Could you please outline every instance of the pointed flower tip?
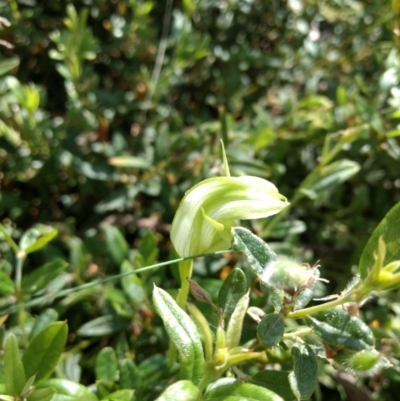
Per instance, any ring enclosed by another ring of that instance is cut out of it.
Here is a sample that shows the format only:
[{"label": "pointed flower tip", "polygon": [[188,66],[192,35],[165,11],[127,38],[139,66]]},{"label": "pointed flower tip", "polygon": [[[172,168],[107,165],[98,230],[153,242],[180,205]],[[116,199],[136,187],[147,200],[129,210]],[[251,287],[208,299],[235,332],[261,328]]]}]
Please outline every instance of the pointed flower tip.
[{"label": "pointed flower tip", "polygon": [[184,196],[174,218],[171,229],[171,239],[176,250],[181,257],[185,257],[227,249],[231,246],[232,235],[230,229],[236,225],[238,220],[258,219],[274,215],[289,205],[287,200],[272,183],[259,177],[247,176],[239,177],[217,177],[204,180],[190,189]]}]

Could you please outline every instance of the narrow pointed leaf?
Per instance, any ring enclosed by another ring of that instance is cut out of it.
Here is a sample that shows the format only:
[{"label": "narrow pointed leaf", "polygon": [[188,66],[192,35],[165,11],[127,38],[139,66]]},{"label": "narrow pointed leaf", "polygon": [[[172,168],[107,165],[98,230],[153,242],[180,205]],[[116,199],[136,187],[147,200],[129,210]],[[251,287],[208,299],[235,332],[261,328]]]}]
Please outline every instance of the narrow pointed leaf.
[{"label": "narrow pointed leaf", "polygon": [[[146,296],[144,286],[142,281],[140,277],[135,274],[131,274],[121,278],[121,283],[125,293],[129,298],[132,302],[134,306],[139,306],[145,302]],[[128,260],[123,260],[121,267],[121,273],[125,273],[134,272],[134,268]]]},{"label": "narrow pointed leaf", "polygon": [[226,346],[230,349],[235,347],[239,345],[242,332],[243,324],[244,319],[246,314],[250,299],[248,291],[238,301],[234,310],[230,317],[226,333]]},{"label": "narrow pointed leaf", "polygon": [[64,271],[68,265],[68,263],[61,259],[54,259],[31,272],[23,277],[22,282],[22,288],[24,292],[30,294],[35,293],[41,290],[54,279],[60,275]]},{"label": "narrow pointed leaf", "polygon": [[0,225],[0,231],[4,239],[13,250],[16,254],[19,250],[19,248],[11,236],[6,229],[1,223]]},{"label": "narrow pointed leaf", "polygon": [[230,273],[224,281],[222,285],[218,294],[218,306],[223,309],[224,317],[228,320],[235,308],[239,300],[247,291],[247,282],[246,277],[243,271],[238,268],[234,268]]},{"label": "narrow pointed leaf", "polygon": [[15,292],[15,288],[13,280],[10,277],[7,273],[1,270],[0,271],[0,295],[3,294],[12,294]]},{"label": "narrow pointed leaf", "polygon": [[317,384],[318,372],[318,363],[317,358],[311,347],[306,344],[295,344],[291,351],[294,361],[294,366],[293,371],[289,375],[289,382],[292,390],[298,400],[307,400],[314,392]]},{"label": "narrow pointed leaf", "polygon": [[376,228],[369,239],[361,255],[359,263],[359,271],[361,279],[365,279],[374,265],[375,261],[374,255],[377,251],[379,239],[382,236],[386,246],[386,254],[383,265],[386,265],[395,260],[400,260],[400,232],[399,228],[400,224],[400,201],[390,210]]},{"label": "narrow pointed leaf", "polygon": [[281,305],[281,298],[279,290],[270,286],[263,278],[263,275],[267,275],[270,269],[272,269],[277,260],[276,254],[270,249],[266,243],[246,229],[241,227],[235,227],[232,229],[233,239],[233,248],[235,251],[244,252],[247,258],[253,272],[259,277],[261,285],[268,290],[271,300],[276,312],[279,312]]},{"label": "narrow pointed leaf", "polygon": [[55,322],[40,332],[30,343],[23,356],[23,362],[27,378],[36,375],[36,382],[46,379],[51,375],[64,349],[67,340],[68,330],[66,322]]},{"label": "narrow pointed leaf", "polygon": [[315,199],[321,192],[331,188],[344,182],[357,173],[360,169],[360,165],[352,160],[342,159],[321,167],[312,172],[301,185],[301,190],[307,195]]},{"label": "narrow pointed leaf", "polygon": [[129,246],[121,232],[115,227],[108,224],[104,224],[103,229],[105,233],[105,239],[112,258],[117,266],[120,266],[124,259],[128,258]]},{"label": "narrow pointed leaf", "polygon": [[124,330],[128,327],[130,323],[129,319],[114,315],[104,315],[99,317],[85,323],[78,329],[77,334],[81,336],[87,337],[100,336],[107,336]]},{"label": "narrow pointed leaf", "polygon": [[197,384],[204,372],[204,358],[201,339],[196,327],[186,312],[182,310],[171,296],[163,290],[155,286],[153,292],[153,299],[156,311],[160,315],[164,322],[165,327],[171,339],[174,343],[179,353],[181,366],[180,375],[182,380],[190,380]]},{"label": "narrow pointed leaf", "polygon": [[22,236],[19,243],[19,248],[27,254],[35,252],[43,248],[52,240],[56,237],[58,233],[57,229],[50,227],[42,225],[38,225],[37,227],[27,230]]},{"label": "narrow pointed leaf", "polygon": [[7,73],[18,66],[20,62],[20,61],[19,57],[15,56],[7,59],[1,60],[0,65],[0,76],[5,74]]},{"label": "narrow pointed leaf", "polygon": [[26,376],[20,353],[17,339],[13,334],[8,337],[5,347],[4,354],[4,380],[7,394],[13,396],[20,395],[25,385],[26,381]]}]

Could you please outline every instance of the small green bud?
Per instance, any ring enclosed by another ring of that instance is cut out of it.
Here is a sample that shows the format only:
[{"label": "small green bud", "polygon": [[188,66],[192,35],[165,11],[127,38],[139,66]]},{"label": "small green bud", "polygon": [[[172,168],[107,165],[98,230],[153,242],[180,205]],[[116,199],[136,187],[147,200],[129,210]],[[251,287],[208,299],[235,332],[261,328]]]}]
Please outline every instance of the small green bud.
[{"label": "small green bud", "polygon": [[171,240],[178,254],[182,257],[186,257],[223,250],[230,247],[232,239],[231,228],[237,224],[237,220],[243,220],[263,218],[276,214],[289,204],[284,196],[280,194],[275,186],[267,180],[252,176],[232,177],[213,177],[198,183],[186,193],[177,211],[171,226]]},{"label": "small green bud", "polygon": [[373,370],[381,365],[381,360],[384,359],[379,352],[374,349],[363,350],[358,352],[346,349],[343,349],[338,352],[334,359],[335,362],[347,370],[355,373],[362,374],[369,373]]},{"label": "small green bud", "polygon": [[309,266],[288,258],[279,258],[277,261],[264,271],[262,278],[267,284],[275,288],[283,290],[297,290],[309,287],[314,282],[316,278],[314,275],[316,269],[310,268]]}]

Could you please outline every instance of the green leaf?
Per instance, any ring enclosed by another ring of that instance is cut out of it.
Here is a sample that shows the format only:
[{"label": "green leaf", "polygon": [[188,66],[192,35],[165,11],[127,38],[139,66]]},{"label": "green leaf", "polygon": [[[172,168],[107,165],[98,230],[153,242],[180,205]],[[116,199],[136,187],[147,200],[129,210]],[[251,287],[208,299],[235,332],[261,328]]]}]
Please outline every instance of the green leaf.
[{"label": "green leaf", "polygon": [[275,239],[284,239],[290,236],[301,234],[307,230],[307,227],[304,221],[298,220],[292,220],[288,221],[281,221],[274,225],[268,234]]},{"label": "green leaf", "polygon": [[180,370],[180,376],[182,380],[190,380],[197,384],[204,373],[204,356],[200,336],[195,325],[188,315],[182,310],[171,296],[163,290],[155,286],[153,292],[153,301],[157,312],[163,320],[166,329],[171,339],[175,345],[180,356],[181,369]]},{"label": "green leaf", "polygon": [[0,225],[0,231],[2,234],[5,240],[15,253],[18,253],[19,249],[19,248],[7,231],[5,227],[1,224]]},{"label": "green leaf", "polygon": [[50,282],[61,274],[65,270],[69,263],[61,259],[55,259],[45,264],[36,269],[22,278],[22,288],[25,293],[33,294],[38,292],[47,286]]},{"label": "green leaf", "polygon": [[15,288],[13,280],[10,278],[8,274],[1,270],[0,271],[0,294],[12,294],[15,292]]},{"label": "green leaf", "polygon": [[5,74],[17,67],[19,65],[20,61],[19,57],[15,56],[16,57],[11,57],[7,59],[3,60],[0,61],[0,76]]},{"label": "green leaf", "polygon": [[[156,263],[158,257],[159,251],[156,238],[153,232],[147,231],[141,239],[140,245],[138,250],[141,256],[142,254],[143,260],[145,265],[151,265]],[[141,267],[143,266],[138,266]]]},{"label": "green leaf", "polygon": [[361,279],[365,279],[374,265],[375,260],[374,255],[378,246],[379,238],[382,236],[386,246],[386,254],[383,265],[386,265],[395,260],[400,260],[400,233],[399,229],[400,221],[400,201],[390,210],[376,228],[369,239],[361,255],[359,263],[359,271]]},{"label": "green leaf", "polygon": [[254,384],[238,382],[234,379],[225,378],[211,384],[208,388],[203,401],[284,401],[281,397],[272,391],[263,387],[258,386]]},{"label": "green leaf", "polygon": [[[129,298],[132,302],[134,306],[139,306],[143,304],[146,299],[146,295],[142,280],[135,274],[131,274],[121,278],[121,283],[125,293]],[[121,273],[125,273],[134,272],[134,268],[128,260],[123,260],[121,267]]]},{"label": "green leaf", "polygon": [[51,324],[57,321],[58,317],[58,312],[53,309],[45,309],[39,316],[36,320],[32,329],[29,337],[30,341],[40,332],[50,325]]},{"label": "green leaf", "polygon": [[39,382],[48,378],[52,373],[64,349],[67,340],[68,328],[66,322],[55,322],[36,335],[30,343],[23,356],[23,362],[27,378],[36,375],[36,382]]},{"label": "green leaf", "polygon": [[125,389],[123,390],[118,390],[110,394],[105,398],[102,399],[102,401],[132,401],[132,399],[134,395],[134,390],[131,390]]},{"label": "green leaf", "polygon": [[317,384],[318,372],[318,363],[317,358],[311,347],[306,344],[295,344],[291,351],[294,361],[294,369],[289,375],[289,382],[292,390],[298,400],[307,400],[314,392]]},{"label": "green leaf", "polygon": [[246,314],[249,303],[250,297],[247,291],[239,300],[229,320],[228,326],[226,332],[226,345],[228,349],[234,348],[239,345],[243,326],[243,322]]},{"label": "green leaf", "polygon": [[267,244],[247,229],[240,227],[231,228],[234,239],[233,246],[232,246],[235,251],[244,252],[253,271],[257,276],[263,276],[264,270],[270,268],[276,262],[277,258],[276,254],[269,248]]},{"label": "green leaf", "polygon": [[77,334],[85,337],[106,336],[120,332],[126,329],[130,323],[130,320],[119,316],[111,315],[103,315],[88,322],[84,324],[78,329]]},{"label": "green leaf", "polygon": [[134,168],[138,168],[147,169],[150,167],[150,163],[144,159],[139,157],[131,156],[121,156],[117,157],[113,157],[108,160],[109,164],[113,166],[121,167]]},{"label": "green leaf", "polygon": [[219,291],[218,296],[218,306],[222,308],[224,312],[224,317],[229,319],[237,304],[239,300],[247,291],[247,282],[246,277],[243,271],[238,268],[234,268],[226,278],[223,283]]},{"label": "green leaf", "polygon": [[276,313],[272,313],[264,316],[259,325],[257,330],[259,339],[261,343],[265,348],[269,348],[279,343],[283,336],[285,327],[284,322],[282,315]]},{"label": "green leaf", "polygon": [[263,278],[263,274],[270,269],[272,269],[277,260],[276,254],[271,250],[267,244],[247,229],[240,227],[234,227],[232,230],[232,234],[234,239],[232,247],[235,251],[244,252],[252,270],[260,279],[261,285],[268,290],[271,300],[276,312],[279,312],[281,305],[281,296],[280,291],[269,285]]},{"label": "green leaf", "polygon": [[371,329],[361,320],[357,317],[352,315],[340,308],[335,308],[319,312],[318,312],[307,317],[307,321],[313,326],[316,332],[320,335],[323,340],[329,344],[337,346],[344,347],[354,350],[359,350],[368,349],[374,346],[375,340]]},{"label": "green leaf", "polygon": [[102,380],[112,382],[114,382],[116,379],[118,371],[118,363],[116,355],[114,349],[110,347],[106,347],[101,349],[97,356],[95,366],[95,370],[96,380]]},{"label": "green leaf", "polygon": [[35,389],[33,393],[28,397],[28,401],[48,401],[52,400],[54,393],[55,395],[55,390],[52,388],[46,388],[44,389]]},{"label": "green leaf", "polygon": [[155,401],[197,401],[200,395],[200,391],[191,381],[187,380],[181,380],[169,386]]},{"label": "green leaf", "polygon": [[353,161],[345,159],[342,159],[319,168],[313,171],[303,182],[300,189],[304,194],[313,199],[317,198],[320,193],[344,182],[357,173],[360,169],[359,164]]},{"label": "green leaf", "polygon": [[155,354],[150,356],[142,361],[138,366],[138,370],[140,374],[140,378],[143,379],[139,382],[141,389],[145,390],[155,382],[160,382],[161,378],[165,375],[170,375],[168,365],[165,357],[159,354]]},{"label": "green leaf", "polygon": [[124,358],[118,361],[119,367],[119,384],[120,388],[125,389],[137,389],[139,385],[140,381],[139,372],[138,368],[132,360]]},{"label": "green leaf", "polygon": [[5,345],[4,356],[4,380],[7,394],[12,396],[16,396],[21,394],[26,382],[26,375],[19,350],[18,341],[17,339],[12,333],[8,338]]},{"label": "green leaf", "polygon": [[51,227],[42,225],[38,225],[37,227],[27,230],[22,236],[19,243],[20,248],[26,255],[37,251],[43,248],[52,240],[57,236],[58,230]]},{"label": "green leaf", "polygon": [[[78,400],[83,401],[98,401],[98,398],[87,388],[83,385],[73,382],[69,380],[57,378],[53,378],[45,381],[39,384],[36,388],[54,388],[58,394],[66,396],[73,397],[73,401]],[[59,398],[63,400],[65,398]]]},{"label": "green leaf", "polygon": [[285,371],[264,370],[255,374],[252,379],[252,382],[257,385],[264,387],[274,392],[280,396],[286,401],[296,401],[296,398],[293,393],[290,386],[289,379],[289,372]]},{"label": "green leaf", "polygon": [[121,232],[115,227],[105,223],[102,227],[105,233],[105,239],[112,258],[117,266],[120,266],[124,260],[128,258],[129,246]]},{"label": "green leaf", "polygon": [[101,399],[108,397],[113,392],[117,391],[117,385],[114,381],[102,380],[97,380],[96,383],[96,387],[97,391],[96,392],[97,396]]},{"label": "green leaf", "polygon": [[31,388],[33,385],[35,381],[36,377],[37,376],[33,375],[27,380],[21,393],[21,398],[25,398],[30,392]]}]

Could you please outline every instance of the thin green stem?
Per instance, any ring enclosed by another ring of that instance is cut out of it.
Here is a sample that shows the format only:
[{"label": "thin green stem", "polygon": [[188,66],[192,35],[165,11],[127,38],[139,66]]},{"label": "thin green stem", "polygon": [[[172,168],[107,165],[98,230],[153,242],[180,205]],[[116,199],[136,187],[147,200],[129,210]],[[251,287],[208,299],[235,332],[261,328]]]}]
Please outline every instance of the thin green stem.
[{"label": "thin green stem", "polygon": [[22,270],[24,261],[26,256],[24,252],[19,251],[16,256],[16,260],[17,260],[16,264],[15,279],[15,285],[16,291],[19,295],[21,291],[22,275]]},{"label": "thin green stem", "polygon": [[313,329],[309,327],[303,327],[293,332],[287,333],[284,334],[282,339],[285,340],[292,340],[301,337],[305,336],[312,333],[313,331]]},{"label": "thin green stem", "polygon": [[265,351],[260,351],[262,352],[253,352],[241,353],[230,356],[229,357],[227,361],[227,368],[228,368],[241,362],[246,361],[252,359],[260,358],[265,360],[266,356]]},{"label": "thin green stem", "polygon": [[179,263],[179,271],[181,283],[181,287],[178,293],[177,299],[177,303],[183,310],[185,307],[189,292],[189,288],[190,288],[188,279],[190,279],[192,275],[193,269],[193,259],[189,260],[184,260]]},{"label": "thin green stem", "polygon": [[213,354],[213,344],[212,335],[209,323],[205,317],[195,305],[187,302],[187,308],[189,313],[192,317],[198,324],[200,328],[203,335],[204,348],[205,354],[206,363],[211,362]]},{"label": "thin green stem", "polygon": [[[128,272],[119,274],[101,279],[92,281],[73,288],[71,288],[59,291],[57,293],[53,293],[47,294],[31,300],[25,303],[21,303],[22,307],[26,309],[33,306],[39,305],[50,300],[52,300],[63,297],[72,293],[89,288],[94,287],[123,278],[124,277],[133,274],[137,274],[141,272],[151,270],[155,268],[177,263],[187,260],[191,260],[196,258],[205,256],[209,254],[201,254],[188,257],[175,259],[170,261],[162,262],[151,265]],[[17,305],[13,305],[9,307],[0,311],[0,316],[8,314],[15,313],[18,309]],[[210,253],[216,255],[225,253],[234,252],[233,250],[224,250],[218,252]],[[186,278],[184,282],[187,282]]]},{"label": "thin green stem", "polygon": [[23,340],[26,346],[27,342],[28,344],[28,339],[25,330],[25,312],[23,300],[22,281],[22,276],[23,264],[27,255],[23,251],[18,251],[16,255],[15,283],[15,290],[17,303],[18,317],[18,325],[22,328]]},{"label": "thin green stem", "polygon": [[302,309],[292,312],[287,315],[287,318],[298,319],[306,317],[311,314],[318,312],[323,311],[327,309],[333,308],[337,306],[342,305],[348,302],[352,299],[349,293],[345,297],[341,297],[332,301],[318,305]]},{"label": "thin green stem", "polygon": [[216,370],[214,365],[210,363],[210,365],[206,367],[204,374],[199,384],[198,383],[198,387],[201,393],[211,382],[212,382],[218,379],[222,374],[224,370],[220,371]]}]

